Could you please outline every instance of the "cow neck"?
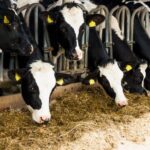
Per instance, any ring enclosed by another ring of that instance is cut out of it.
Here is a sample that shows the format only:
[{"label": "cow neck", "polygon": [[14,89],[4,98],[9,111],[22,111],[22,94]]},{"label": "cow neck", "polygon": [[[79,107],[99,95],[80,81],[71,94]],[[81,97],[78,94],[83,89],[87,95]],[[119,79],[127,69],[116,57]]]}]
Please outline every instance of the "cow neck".
[{"label": "cow neck", "polygon": [[132,62],[137,63],[137,59],[133,52],[131,50],[129,46],[125,40],[121,40],[115,32],[116,31],[112,30],[112,34],[113,48],[113,55],[116,60],[121,62],[125,62],[129,63],[127,62]]},{"label": "cow neck", "polygon": [[32,54],[28,56],[18,56],[19,64],[19,66],[20,68],[24,68],[29,66],[33,63],[37,61],[41,61],[40,60],[42,61],[42,55],[40,49],[36,46],[34,46],[34,50]]},{"label": "cow neck", "polygon": [[137,17],[139,16],[135,16],[134,25],[134,38],[135,42],[133,50],[134,52],[139,58],[144,59],[150,62],[150,39],[147,34],[144,28],[143,28],[139,18]]},{"label": "cow neck", "polygon": [[90,28],[89,33],[89,47],[88,51],[90,55],[94,55],[95,57],[96,62],[97,60],[97,65],[102,65],[107,63],[110,59],[105,48],[104,47],[104,46],[100,38],[99,37],[99,36],[95,28]]}]

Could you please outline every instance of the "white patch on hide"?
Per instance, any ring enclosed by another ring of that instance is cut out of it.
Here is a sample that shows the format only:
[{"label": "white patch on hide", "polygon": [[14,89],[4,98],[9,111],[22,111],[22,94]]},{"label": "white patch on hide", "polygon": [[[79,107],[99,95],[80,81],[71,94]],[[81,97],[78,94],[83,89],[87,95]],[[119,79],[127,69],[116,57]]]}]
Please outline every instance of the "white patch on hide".
[{"label": "white patch on hide", "polygon": [[143,76],[142,86],[144,89],[144,80],[146,76],[146,68],[148,67],[147,63],[143,63],[145,64],[140,64],[140,68],[139,66],[141,72]]},{"label": "white patch on hide", "polygon": [[[120,39],[123,40],[124,38],[121,30],[119,26],[118,20],[115,18],[117,17],[111,16],[111,27],[115,32]],[[101,23],[100,27],[103,29],[107,28],[106,27],[105,24],[107,23],[105,21]],[[105,15],[104,13],[103,15]]]},{"label": "white patch on hide", "polygon": [[10,0],[11,4],[17,4],[17,0]]},{"label": "white patch on hide", "polygon": [[19,8],[28,4],[39,3],[40,0],[17,0],[17,7]]},{"label": "white patch on hide", "polygon": [[115,102],[118,104],[126,103],[127,105],[127,100],[124,94],[122,84],[121,86],[121,82],[123,78],[123,73],[120,69],[116,61],[115,60],[114,64],[112,63],[108,63],[107,66],[104,67],[98,66],[100,71],[100,76],[104,75],[107,79],[108,80],[111,87],[114,91],[116,93]]}]

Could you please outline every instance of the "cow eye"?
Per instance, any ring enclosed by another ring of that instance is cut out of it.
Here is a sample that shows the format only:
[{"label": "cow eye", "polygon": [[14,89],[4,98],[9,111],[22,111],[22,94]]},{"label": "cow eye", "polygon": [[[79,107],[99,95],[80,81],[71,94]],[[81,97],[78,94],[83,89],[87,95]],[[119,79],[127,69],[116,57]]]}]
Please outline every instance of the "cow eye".
[{"label": "cow eye", "polygon": [[65,33],[67,32],[66,28],[61,28],[61,30],[64,34]]},{"label": "cow eye", "polygon": [[28,87],[30,92],[34,92],[35,90],[34,86],[30,86]]},{"label": "cow eye", "polygon": [[30,90],[33,91],[34,91],[34,87],[31,87]]}]

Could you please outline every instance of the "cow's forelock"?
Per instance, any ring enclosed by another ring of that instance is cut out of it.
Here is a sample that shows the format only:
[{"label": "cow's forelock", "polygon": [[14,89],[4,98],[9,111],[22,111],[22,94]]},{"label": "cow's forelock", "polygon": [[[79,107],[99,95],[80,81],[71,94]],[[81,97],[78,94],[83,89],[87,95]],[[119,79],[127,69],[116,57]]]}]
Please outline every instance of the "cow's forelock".
[{"label": "cow's forelock", "polygon": [[102,67],[99,66],[100,74],[101,77],[102,75],[106,77],[107,81],[108,80],[111,87],[114,91],[116,95],[115,100],[116,103],[118,104],[125,103],[123,102],[127,103],[127,100],[123,92],[123,89],[121,84],[123,77],[123,73],[118,66],[117,62],[116,61],[113,63],[108,63],[106,66]]},{"label": "cow's forelock", "polygon": [[10,2],[12,5],[17,4],[17,0],[10,0]]}]

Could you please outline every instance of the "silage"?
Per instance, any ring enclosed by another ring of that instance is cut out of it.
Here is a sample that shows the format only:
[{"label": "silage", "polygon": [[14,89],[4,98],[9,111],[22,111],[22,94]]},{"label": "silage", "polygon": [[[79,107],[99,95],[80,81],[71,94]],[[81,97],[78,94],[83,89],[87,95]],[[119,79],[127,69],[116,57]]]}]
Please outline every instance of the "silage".
[{"label": "silage", "polygon": [[122,108],[117,107],[114,102],[110,97],[106,95],[102,88],[96,87],[98,88],[83,86],[80,91],[69,93],[65,93],[61,96],[52,101],[50,108],[52,116],[50,123],[46,125],[38,125],[32,122],[31,118],[31,114],[26,110],[7,110],[3,112],[0,112],[0,149],[14,150],[21,149],[37,149],[51,149],[53,150],[58,149],[61,144],[67,141],[74,141],[82,136],[83,133],[95,130],[100,129],[104,130],[108,128],[111,123],[117,126],[131,122],[135,118],[137,118],[144,114],[150,112],[150,99],[143,95],[131,94],[125,93],[129,100],[129,106]]}]

